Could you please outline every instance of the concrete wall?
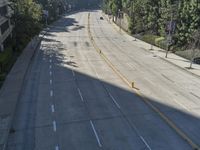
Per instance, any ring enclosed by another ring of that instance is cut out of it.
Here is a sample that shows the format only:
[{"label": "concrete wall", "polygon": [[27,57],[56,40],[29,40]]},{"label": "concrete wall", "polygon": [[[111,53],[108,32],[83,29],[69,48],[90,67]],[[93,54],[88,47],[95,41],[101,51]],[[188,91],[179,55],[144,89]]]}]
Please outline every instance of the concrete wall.
[{"label": "concrete wall", "polygon": [[126,31],[128,31],[129,23],[129,18],[127,14],[123,14],[123,19],[122,17],[120,22],[120,18],[116,18],[114,19],[116,24],[119,26],[121,25],[122,28]]},{"label": "concrete wall", "polygon": [[5,6],[7,6],[7,11],[8,11],[6,16],[0,16],[0,28],[1,26],[1,25],[7,21],[9,22],[9,28],[3,33],[2,34],[0,29],[0,51],[3,51],[4,50],[4,46],[3,43],[12,32],[12,28],[13,28],[11,24],[10,23],[10,19],[7,17],[11,16],[11,9],[9,9],[8,5],[8,1],[6,0],[0,0],[1,1],[0,3],[0,7]]}]

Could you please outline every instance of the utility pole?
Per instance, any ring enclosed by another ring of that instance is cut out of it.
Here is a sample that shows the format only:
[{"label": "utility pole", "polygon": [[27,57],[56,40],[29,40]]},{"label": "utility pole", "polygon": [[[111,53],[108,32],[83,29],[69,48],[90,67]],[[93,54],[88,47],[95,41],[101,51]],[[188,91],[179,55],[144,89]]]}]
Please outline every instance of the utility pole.
[{"label": "utility pole", "polygon": [[122,22],[121,24],[121,10],[119,8],[118,13],[118,14],[120,21],[120,33],[122,28],[121,26]]},{"label": "utility pole", "polygon": [[[133,4],[134,6],[134,1],[132,1],[131,4],[131,18],[135,20],[135,15],[134,17],[135,14],[134,8]],[[137,41],[136,37],[134,36],[135,37],[134,41]]]},{"label": "utility pole", "polygon": [[173,17],[173,11],[171,8],[171,18],[169,26],[169,30],[167,38],[167,49],[165,58],[169,57],[168,56],[168,53],[170,49],[170,47],[172,40],[172,31]]},{"label": "utility pole", "polygon": [[177,14],[177,8],[179,4],[179,0],[178,3],[176,3],[172,5],[171,6],[171,14],[170,21],[167,28],[168,28],[167,43],[167,49],[165,58],[169,57],[168,56],[169,50],[170,52],[170,47],[172,43],[172,35],[175,30],[176,26],[176,22],[174,20],[174,16],[176,12]]},{"label": "utility pole", "polygon": [[49,14],[48,10],[43,10],[43,14],[45,18],[45,23],[47,27],[48,24],[48,18]]}]

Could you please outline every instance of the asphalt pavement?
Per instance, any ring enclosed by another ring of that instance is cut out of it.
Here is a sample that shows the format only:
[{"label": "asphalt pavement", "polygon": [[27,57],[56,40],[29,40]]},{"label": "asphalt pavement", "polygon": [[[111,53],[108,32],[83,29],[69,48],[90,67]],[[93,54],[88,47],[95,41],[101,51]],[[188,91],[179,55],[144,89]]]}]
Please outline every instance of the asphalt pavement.
[{"label": "asphalt pavement", "polygon": [[[88,35],[88,11],[67,15],[52,25],[49,31],[44,38],[35,56],[27,74],[21,98],[18,104],[16,113],[12,128],[14,130],[10,134],[6,150],[102,150],[188,150],[192,149],[190,145],[153,110],[133,91],[120,78],[107,64],[96,51]],[[130,41],[114,29],[112,25],[105,20],[100,20],[101,11],[91,11],[90,28],[95,41],[116,68],[131,81],[135,82],[137,87],[148,99],[152,103],[161,110],[195,142],[200,145],[199,101],[200,96],[199,79],[156,57],[153,57],[152,54],[134,45],[133,41]]]}]

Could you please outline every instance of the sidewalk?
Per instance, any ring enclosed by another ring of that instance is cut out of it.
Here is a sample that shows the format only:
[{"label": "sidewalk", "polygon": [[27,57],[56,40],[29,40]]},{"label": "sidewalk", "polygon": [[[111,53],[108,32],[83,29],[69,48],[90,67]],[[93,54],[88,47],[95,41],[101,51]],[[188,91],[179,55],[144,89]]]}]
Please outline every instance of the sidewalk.
[{"label": "sidewalk", "polygon": [[31,63],[33,57],[36,50],[40,45],[41,39],[42,39],[42,35],[38,36],[40,37],[35,37],[26,47],[23,52],[19,57],[12,68],[9,74],[8,74],[0,91],[0,150],[5,150],[8,137],[11,126],[15,112],[16,106],[21,95],[21,90],[24,84],[24,80],[27,73],[27,71]]},{"label": "sidewalk", "polygon": [[166,61],[194,75],[200,77],[200,65],[196,64],[193,64],[192,69],[187,69],[190,65],[190,60],[188,60],[173,53],[169,52],[168,54],[168,58],[165,58],[166,52],[166,51],[158,47],[154,46],[153,45],[153,50],[149,50],[152,48],[151,44],[149,44],[145,42],[138,39],[135,42],[135,37],[134,37],[130,35],[124,31],[122,29],[121,32],[119,26],[116,25],[113,21],[109,20],[108,16],[103,13],[104,17],[106,17],[107,21],[111,23],[118,32],[127,38],[131,41],[133,41],[135,45],[141,48],[150,52],[155,56],[157,56]]}]

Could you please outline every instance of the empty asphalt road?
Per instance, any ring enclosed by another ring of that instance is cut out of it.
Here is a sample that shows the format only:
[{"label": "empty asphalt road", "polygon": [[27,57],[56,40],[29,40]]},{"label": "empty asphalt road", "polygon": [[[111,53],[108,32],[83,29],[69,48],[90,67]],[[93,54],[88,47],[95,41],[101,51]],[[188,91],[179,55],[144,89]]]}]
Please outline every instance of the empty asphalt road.
[{"label": "empty asphalt road", "polygon": [[49,31],[44,38],[40,47],[36,53],[27,75],[21,98],[18,104],[15,117],[12,128],[14,132],[10,133],[6,150],[192,150],[191,145],[170,126],[166,122],[161,116],[145,103],[141,97],[135,94],[134,90],[130,89],[94,48],[88,33],[88,13],[90,13],[90,26],[91,34],[96,44],[120,73],[130,81],[134,81],[136,86],[151,104],[157,108],[168,118],[186,135],[191,139],[193,143],[200,145],[200,79],[156,57],[151,53],[139,47],[132,41],[130,37],[124,34],[120,34],[106,19],[100,21],[101,11],[86,11],[67,15],[52,25]]}]

